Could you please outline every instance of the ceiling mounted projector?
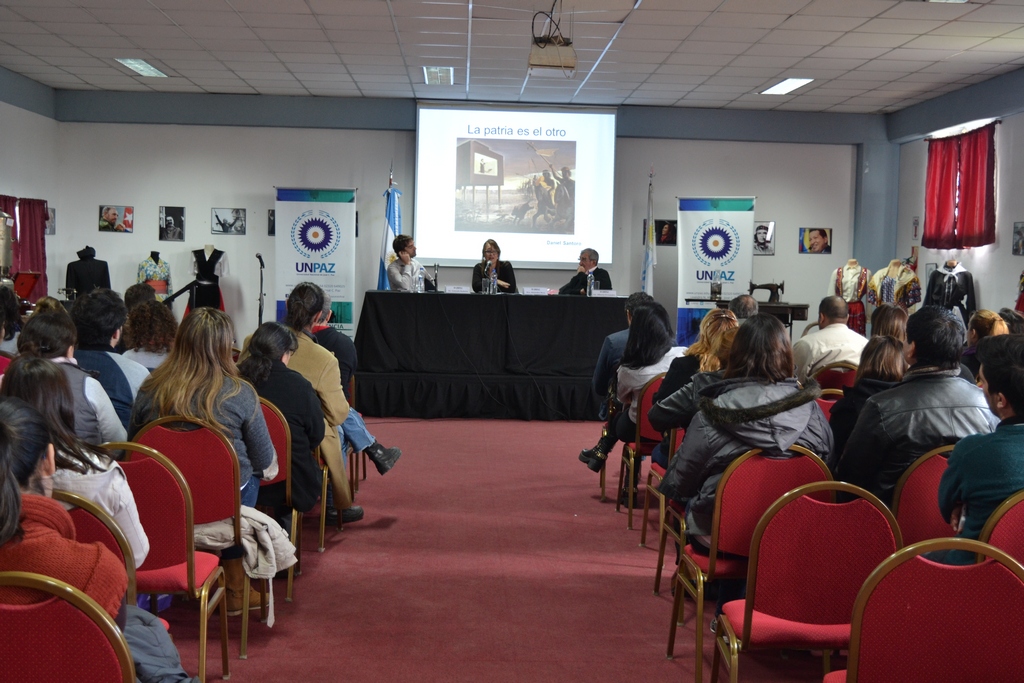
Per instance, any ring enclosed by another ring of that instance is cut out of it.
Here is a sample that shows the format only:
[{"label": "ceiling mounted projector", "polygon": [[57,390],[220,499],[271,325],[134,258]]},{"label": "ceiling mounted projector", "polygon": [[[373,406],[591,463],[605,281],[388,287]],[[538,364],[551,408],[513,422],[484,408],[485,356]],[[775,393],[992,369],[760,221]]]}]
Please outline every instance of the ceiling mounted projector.
[{"label": "ceiling mounted projector", "polygon": [[[555,7],[561,0],[554,0],[550,11],[536,12],[533,18],[532,35],[532,43],[528,63],[528,76],[572,79],[575,75],[577,64],[577,54],[572,46],[571,29],[571,18],[569,36],[563,35],[559,21],[555,14]],[[536,27],[536,19],[541,16],[545,19],[539,34]]]}]

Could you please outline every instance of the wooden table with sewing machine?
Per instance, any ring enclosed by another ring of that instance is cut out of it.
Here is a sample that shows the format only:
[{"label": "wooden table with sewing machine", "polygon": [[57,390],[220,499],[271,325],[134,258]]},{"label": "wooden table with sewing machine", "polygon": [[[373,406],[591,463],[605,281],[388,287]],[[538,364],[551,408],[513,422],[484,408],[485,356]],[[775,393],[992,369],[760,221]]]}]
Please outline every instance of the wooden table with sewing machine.
[{"label": "wooden table with sewing machine", "polygon": [[[752,296],[755,291],[762,289],[769,291],[769,301],[758,301],[758,312],[774,315],[787,327],[792,339],[792,327],[794,321],[803,321],[808,319],[809,304],[781,302],[779,297],[784,291],[784,282],[778,283],[755,284],[750,282],[749,292]],[[727,309],[729,304],[729,299],[687,298],[685,303],[714,303],[718,308]]]}]

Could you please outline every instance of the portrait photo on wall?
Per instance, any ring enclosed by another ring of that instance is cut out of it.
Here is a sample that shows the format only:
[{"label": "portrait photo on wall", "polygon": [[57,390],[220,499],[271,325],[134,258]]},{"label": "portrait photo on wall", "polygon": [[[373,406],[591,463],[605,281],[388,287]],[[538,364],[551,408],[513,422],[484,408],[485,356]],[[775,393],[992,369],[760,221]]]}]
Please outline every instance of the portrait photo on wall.
[{"label": "portrait photo on wall", "polygon": [[775,221],[755,221],[754,226],[754,240],[753,251],[754,255],[774,255],[775,251]]},{"label": "portrait photo on wall", "polygon": [[268,212],[268,236],[276,236],[276,213],[275,209],[269,209]]},{"label": "portrait photo on wall", "polygon": [[242,208],[213,208],[211,218],[211,234],[242,235],[246,235],[246,209]]},{"label": "portrait photo on wall", "polygon": [[673,219],[655,219],[655,231],[656,245],[661,246],[675,246],[677,243],[677,220]]},{"label": "portrait photo on wall", "polygon": [[159,241],[184,241],[185,217],[185,207],[169,207],[161,206],[159,209]]},{"label": "portrait photo on wall", "polygon": [[1024,222],[1015,222],[1013,225],[1013,231],[1012,254],[1020,256],[1024,254]]},{"label": "portrait photo on wall", "polygon": [[99,218],[98,227],[99,231],[108,232],[116,232],[133,233],[134,209],[132,206],[109,205],[99,205]]},{"label": "portrait photo on wall", "polygon": [[56,231],[56,209],[48,207],[47,212],[47,218],[45,224],[44,235],[55,235]]},{"label": "portrait photo on wall", "polygon": [[800,228],[799,233],[799,253],[806,254],[831,254],[831,241],[832,229],[824,228]]}]

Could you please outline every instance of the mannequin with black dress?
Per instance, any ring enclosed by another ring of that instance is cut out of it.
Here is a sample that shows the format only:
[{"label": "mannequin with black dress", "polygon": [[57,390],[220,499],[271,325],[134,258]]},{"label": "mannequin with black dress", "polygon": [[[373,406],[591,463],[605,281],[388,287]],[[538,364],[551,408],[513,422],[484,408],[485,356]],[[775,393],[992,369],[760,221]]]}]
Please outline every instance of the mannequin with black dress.
[{"label": "mannequin with black dress", "polygon": [[96,250],[90,246],[86,247],[76,253],[80,260],[68,263],[66,275],[66,288],[74,291],[76,295],[86,294],[96,288],[110,288],[110,276],[107,262],[95,258]]},{"label": "mannequin with black dress", "polygon": [[197,284],[190,299],[190,309],[207,306],[224,310],[222,297],[219,285],[219,278],[227,274],[227,255],[213,246],[208,244],[202,249],[193,250],[193,272],[196,276]]},{"label": "mannequin with black dress", "polygon": [[965,326],[976,309],[975,291],[972,274],[958,261],[950,259],[932,273],[929,280],[924,301],[925,305],[934,305],[949,310],[958,309]]}]

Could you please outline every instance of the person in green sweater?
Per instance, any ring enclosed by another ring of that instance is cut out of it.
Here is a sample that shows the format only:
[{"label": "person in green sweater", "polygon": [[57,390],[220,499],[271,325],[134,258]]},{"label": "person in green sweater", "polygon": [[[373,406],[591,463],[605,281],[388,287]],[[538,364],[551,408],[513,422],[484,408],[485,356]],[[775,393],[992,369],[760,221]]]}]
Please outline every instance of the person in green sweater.
[{"label": "person in green sweater", "polygon": [[[980,361],[979,382],[991,411],[1001,420],[993,433],[968,436],[959,441],[949,457],[948,466],[940,482],[938,500],[940,511],[944,518],[949,520],[954,532],[962,538],[977,539],[989,516],[1006,499],[1024,487],[1024,335],[1006,335],[984,338],[978,343],[977,356]],[[969,564],[975,561],[974,554],[964,551],[950,551],[935,559],[951,564]]]}]

